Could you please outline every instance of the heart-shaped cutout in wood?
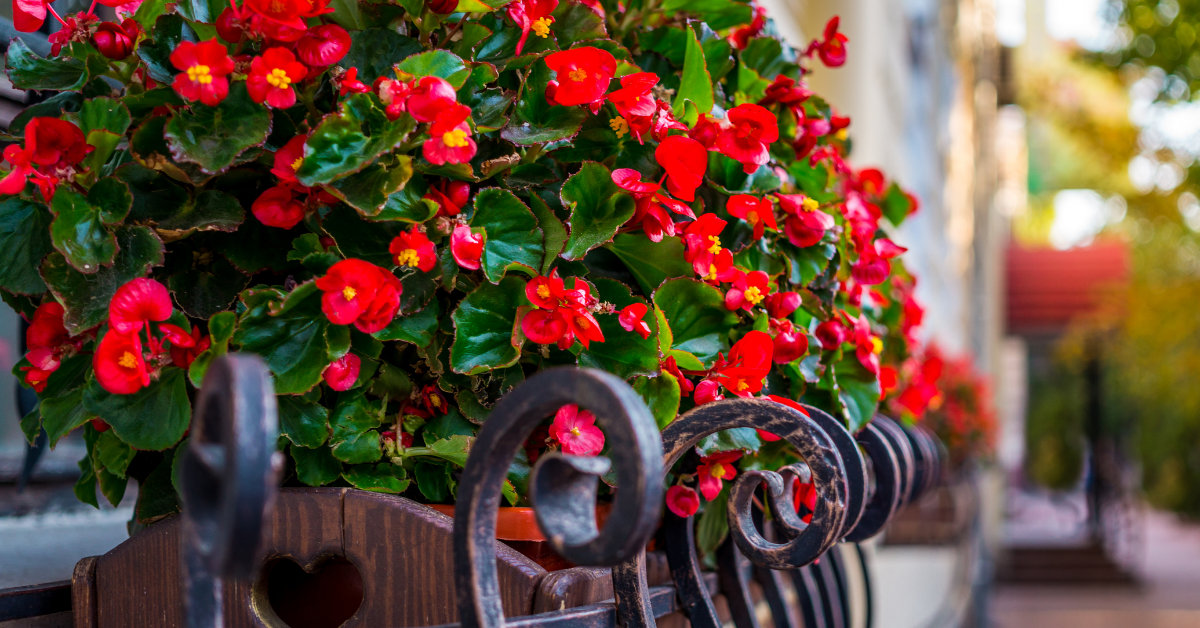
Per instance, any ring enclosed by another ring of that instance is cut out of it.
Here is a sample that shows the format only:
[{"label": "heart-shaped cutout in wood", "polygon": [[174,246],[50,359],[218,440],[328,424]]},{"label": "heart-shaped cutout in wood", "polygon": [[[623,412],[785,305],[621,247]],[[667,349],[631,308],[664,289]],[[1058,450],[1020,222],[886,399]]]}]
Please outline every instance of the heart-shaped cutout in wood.
[{"label": "heart-shaped cutout in wood", "polygon": [[338,628],[355,614],[363,600],[363,580],[357,567],[343,557],[337,556],[315,563],[308,572],[290,557],[281,557],[269,562],[263,569],[265,577],[259,584],[265,591],[270,608],[279,620],[289,628]]}]

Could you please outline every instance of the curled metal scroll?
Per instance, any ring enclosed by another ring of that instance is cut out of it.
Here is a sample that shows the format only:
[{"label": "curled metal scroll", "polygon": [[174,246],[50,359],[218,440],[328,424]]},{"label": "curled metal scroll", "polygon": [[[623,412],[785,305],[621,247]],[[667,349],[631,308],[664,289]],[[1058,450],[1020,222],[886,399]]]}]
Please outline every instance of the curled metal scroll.
[{"label": "curled metal scroll", "polygon": [[[532,473],[530,495],[541,530],[555,551],[580,566],[603,566],[617,564],[640,554],[657,527],[663,503],[663,451],[655,421],[640,397],[623,380],[598,370],[567,367],[542,371],[508,393],[495,406],[471,450],[459,484],[454,524],[455,580],[459,594],[458,609],[462,628],[496,628],[505,624],[496,569],[495,545],[496,523],[502,487],[512,460],[538,424],[565,404],[575,404],[594,413],[605,432],[609,455],[616,469],[618,490],[606,525],[599,531],[595,518],[595,500],[598,478],[610,468],[605,460],[547,453],[539,460]],[[654,622],[643,569],[641,590],[618,594],[619,613],[627,613],[646,626]]]},{"label": "curled metal scroll", "polygon": [[269,370],[260,358],[247,354],[229,354],[216,359],[208,369],[196,401],[190,437],[180,460],[182,512],[181,552],[187,628],[215,628],[223,625],[222,596],[226,580],[252,580],[261,564],[262,529],[272,510],[277,489],[280,460],[275,453],[278,425],[276,399]]},{"label": "curled metal scroll", "polygon": [[900,462],[882,428],[868,423],[857,435],[857,442],[861,445],[871,462],[875,489],[865,508],[861,519],[844,539],[855,543],[872,537],[882,529],[899,508],[901,495],[901,475]]},{"label": "curled metal scroll", "polygon": [[876,427],[887,440],[896,456],[899,472],[900,493],[899,506],[903,506],[911,501],[915,488],[915,467],[916,463],[911,443],[903,429],[895,421],[884,415],[876,415],[871,424]]},{"label": "curled metal scroll", "polygon": [[849,489],[846,510],[846,514],[841,536],[848,534],[858,523],[866,507],[867,470],[855,439],[840,420],[819,409],[805,406],[810,418],[830,437],[840,453],[846,469],[846,479]]},{"label": "curled metal scroll", "polygon": [[[773,471],[747,471],[735,481],[729,502],[730,537],[739,552],[756,565],[773,569],[792,569],[811,563],[837,541],[843,533],[849,491],[846,468],[836,443],[817,423],[790,407],[766,399],[730,399],[707,404],[689,411],[668,426],[661,435],[665,452],[664,468],[668,470],[706,436],[722,430],[743,427],[765,430],[788,440],[804,461],[819,496],[811,522],[803,525],[790,507],[777,510],[790,512],[795,520],[787,522],[791,532],[782,544],[767,540],[754,524],[751,503],[757,487],[766,482],[770,500],[790,504],[790,481]],[[684,520],[668,512],[665,523],[666,550],[683,608],[695,628],[719,628],[720,624],[710,597],[700,578],[700,571],[692,540],[692,516]],[[631,596],[645,590],[644,551],[613,569],[614,586],[618,596]],[[647,626],[622,616],[626,628]]]}]

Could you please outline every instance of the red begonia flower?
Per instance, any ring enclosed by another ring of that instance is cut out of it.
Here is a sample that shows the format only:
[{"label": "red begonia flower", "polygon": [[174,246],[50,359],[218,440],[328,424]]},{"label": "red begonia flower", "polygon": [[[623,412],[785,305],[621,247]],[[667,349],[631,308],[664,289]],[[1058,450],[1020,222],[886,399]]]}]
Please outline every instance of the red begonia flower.
[{"label": "red begonia flower", "polygon": [[835,350],[842,345],[846,339],[846,331],[844,326],[838,320],[829,320],[819,324],[814,332],[814,334],[820,342],[823,350]]},{"label": "red begonia flower", "polygon": [[[339,95],[344,96],[351,93],[367,93],[371,91],[370,87],[357,78],[358,68],[352,67],[345,71],[337,80],[339,87]],[[389,116],[393,120],[396,118]]]},{"label": "red begonia flower", "polygon": [[290,229],[294,227],[304,218],[306,211],[305,205],[297,199],[296,192],[293,186],[289,184],[281,184],[268,189],[259,196],[252,204],[252,213],[263,225],[285,229]]},{"label": "red begonia flower", "polygon": [[669,510],[675,515],[682,518],[690,517],[697,512],[700,504],[700,500],[695,490],[691,488],[679,485],[676,485],[669,488],[666,494],[666,504]]},{"label": "red begonia flower", "polygon": [[246,82],[248,91],[253,101],[277,108],[288,108],[296,103],[296,95],[292,85],[301,81],[307,76],[308,71],[304,64],[296,60],[295,56],[290,50],[280,47],[268,48],[261,56],[253,58]]},{"label": "red begonia flower", "polygon": [[30,324],[26,331],[26,345],[29,350],[40,347],[55,348],[63,344],[70,338],[64,324],[64,309],[62,305],[52,300],[39,305],[31,317]]},{"label": "red begonia flower", "polygon": [[457,264],[461,267],[468,270],[479,270],[484,243],[483,233],[474,233],[469,225],[458,225],[451,234],[450,242],[451,252]]},{"label": "red begonia flower", "polygon": [[101,340],[93,357],[93,366],[97,382],[107,391],[113,394],[133,394],[150,384],[150,376],[142,352],[142,343],[137,333],[123,333],[111,328]]},{"label": "red begonia flower", "polygon": [[521,320],[522,333],[530,340],[538,344],[554,344],[564,337],[568,330],[566,321],[558,310],[536,309],[530,309]]},{"label": "red begonia flower", "polygon": [[796,80],[781,74],[776,76],[773,82],[765,89],[763,98],[759,100],[757,104],[764,107],[775,103],[779,103],[789,107],[793,107],[808,99],[813,94],[801,83],[797,84]]},{"label": "red begonia flower", "polygon": [[768,146],[778,139],[778,124],[775,115],[759,105],[746,103],[729,110],[727,118],[732,127],[725,130],[718,136],[717,146],[721,153],[743,164],[743,169],[746,174],[750,174],[769,161]]},{"label": "red begonia flower", "polygon": [[796,482],[794,485],[793,498],[794,507],[797,513],[802,512],[802,507],[806,509],[801,518],[803,522],[810,523],[815,512],[817,497],[817,492],[813,483]]},{"label": "red begonia flower", "polygon": [[521,35],[517,43],[515,53],[520,55],[531,31],[542,38],[548,38],[550,34],[550,25],[555,21],[551,14],[558,4],[558,0],[517,0],[507,5],[507,14],[521,30]]},{"label": "red begonia flower", "polygon": [[674,377],[678,381],[682,396],[686,397],[689,396],[695,387],[691,381],[682,373],[677,364],[674,356],[668,356],[660,365],[663,372],[668,373]]},{"label": "red begonia flower", "polygon": [[425,409],[431,416],[444,415],[448,413],[449,407],[444,395],[439,389],[437,385],[431,384],[427,384],[422,389],[420,393],[421,402]]},{"label": "red begonia flower", "polygon": [[15,143],[4,148],[4,158],[11,164],[12,168],[0,182],[0,194],[15,195],[23,191],[29,176],[35,171],[30,162],[30,154]]},{"label": "red begonia flower", "polygon": [[389,251],[393,256],[393,261],[397,266],[416,267],[423,272],[429,272],[436,265],[437,261],[435,245],[431,242],[424,232],[415,225],[408,231],[399,233],[389,244]]},{"label": "red begonia flower", "polygon": [[470,186],[467,182],[454,180],[443,179],[430,186],[424,198],[432,200],[438,204],[439,208],[437,216],[453,217],[459,214],[469,201],[470,195]]},{"label": "red begonia flower", "polygon": [[[371,89],[377,93],[380,99],[385,105],[385,114],[389,120],[397,120],[408,109],[408,99],[413,90],[413,84],[403,81],[380,76],[375,81]],[[364,93],[370,90],[364,89]]]},{"label": "red begonia flower", "polygon": [[303,163],[305,144],[309,135],[303,134],[294,137],[275,153],[271,172],[283,182],[296,182],[296,172]]},{"label": "red begonia flower", "polygon": [[724,396],[720,394],[718,381],[710,379],[705,379],[696,385],[694,398],[697,406],[716,401],[723,400]]},{"label": "red begonia flower", "polygon": [[325,24],[307,30],[303,36],[296,43],[296,52],[301,61],[311,67],[324,67],[332,65],[340,61],[348,53],[351,43],[351,38],[348,32],[342,27],[336,24]]},{"label": "red begonia flower", "polygon": [[654,72],[640,72],[625,76],[620,79],[622,87],[608,94],[607,99],[612,102],[621,116],[628,117],[633,115],[642,116],[648,116],[653,114],[658,110],[651,92],[660,79]]},{"label": "red begonia flower", "polygon": [[[264,31],[270,35],[279,34],[273,32],[267,23],[299,30],[303,32],[308,27],[303,18],[310,18],[327,13],[334,12],[332,8],[327,8],[328,0],[245,0],[243,8],[253,12],[264,19]],[[282,41],[295,41],[294,39],[288,40],[273,36],[270,38]]]},{"label": "red begonia flower", "polygon": [[838,32],[839,22],[839,16],[834,16],[828,22],[823,33],[823,39],[820,43],[814,42],[816,52],[827,67],[839,67],[845,63],[846,57],[845,43],[849,40],[844,35]]},{"label": "red begonia flower", "polygon": [[538,308],[554,310],[563,304],[567,296],[563,279],[559,276],[555,268],[549,276],[538,276],[527,283],[525,290],[527,298]]},{"label": "red begonia flower", "polygon": [[857,185],[865,194],[875,197],[880,196],[885,190],[887,186],[886,178],[882,171],[876,168],[865,168],[856,173]]},{"label": "red begonia flower", "polygon": [[722,488],[724,480],[732,480],[737,472],[731,464],[742,456],[742,451],[728,451],[720,452],[701,458],[702,464],[697,467],[698,481],[698,487],[706,500],[711,501],[716,498]]},{"label": "red begonia flower", "polygon": [[775,195],[787,216],[784,227],[784,233],[792,244],[801,248],[814,245],[822,239],[827,231],[834,226],[835,222],[833,216],[819,210],[819,205],[815,200],[800,194],[781,194]]},{"label": "red begonia flower", "polygon": [[596,419],[593,413],[587,410],[580,410],[577,404],[568,404],[558,410],[549,431],[551,436],[560,443],[563,453],[572,455],[587,456],[597,456],[604,447],[605,437],[601,430],[594,425]]},{"label": "red begonia flower", "polygon": [[729,197],[726,207],[727,211],[733,216],[745,220],[753,229],[754,239],[761,239],[766,227],[776,231],[778,228],[774,214],[774,206],[769,198],[759,199],[753,196],[740,194]]},{"label": "red begonia flower", "polygon": [[748,44],[750,39],[759,36],[762,32],[765,26],[766,12],[765,8],[756,6],[751,23],[748,25],[740,27],[731,34],[729,38],[730,43],[739,50],[744,50]]},{"label": "red begonia flower", "polygon": [[725,128],[722,125],[723,121],[716,118],[708,114],[701,114],[695,126],[688,132],[688,136],[697,141],[707,150],[716,150],[718,138]]},{"label": "red begonia flower", "polygon": [[765,306],[771,319],[778,319],[785,318],[795,311],[800,306],[802,302],[800,294],[795,292],[788,291],[774,293],[769,296]]},{"label": "red begonia flower", "polygon": [[694,221],[688,225],[682,238],[685,245],[685,261],[692,263],[696,273],[702,277],[708,276],[712,272],[715,258],[722,250],[719,235],[727,223],[709,212],[700,216]]},{"label": "red begonia flower", "polygon": [[590,342],[604,342],[605,339],[597,321],[591,313],[584,309],[570,308],[560,308],[560,312],[566,321],[570,331],[581,344],[586,348],[590,347]]},{"label": "red begonia flower", "polygon": [[654,151],[656,160],[667,172],[665,183],[669,192],[680,199],[690,202],[695,200],[695,190],[702,184],[707,166],[707,152],[701,143],[686,136],[675,135],[665,138]]},{"label": "red begonia flower", "polygon": [[766,299],[770,292],[769,284],[769,277],[764,271],[753,271],[742,275],[735,280],[725,296],[725,307],[730,310],[744,309],[748,311]]},{"label": "red begonia flower", "polygon": [[136,20],[129,18],[119,24],[112,22],[103,22],[98,26],[96,31],[92,36],[92,43],[101,54],[110,59],[117,60],[123,60],[131,54],[137,38],[140,33],[140,27]]},{"label": "red begonia flower", "polygon": [[[248,29],[250,20],[241,18],[235,13],[231,7],[225,7],[218,17],[215,23],[216,30],[219,37],[229,43],[237,44],[242,40]],[[247,14],[248,18],[254,14]]]},{"label": "red begonia flower", "polygon": [[[189,336],[190,344],[184,347],[184,342],[177,344],[173,341],[170,350],[172,362],[175,366],[182,368],[188,368],[199,354],[211,347],[211,338],[208,336],[202,336],[199,327],[194,327]],[[165,329],[168,325],[161,325],[159,329]]]},{"label": "red begonia flower", "polygon": [[730,349],[728,360],[720,355],[713,369],[713,377],[728,390],[735,395],[748,398],[762,389],[764,380],[772,366],[773,340],[767,333],[759,331],[750,331]]},{"label": "red begonia flower", "polygon": [[175,78],[172,86],[179,95],[190,101],[199,101],[208,106],[217,106],[228,94],[229,85],[227,75],[233,72],[235,65],[222,44],[214,38],[197,44],[189,41],[180,42],[170,55],[170,59],[175,68],[182,71]]},{"label": "red begonia flower", "polygon": [[324,292],[322,299],[322,310],[331,322],[342,325],[353,323],[363,333],[373,333],[385,327],[390,323],[398,309],[402,287],[394,275],[366,261],[355,259],[346,259],[331,266],[325,276],[316,279],[316,286]]},{"label": "red begonia flower", "polygon": [[29,177],[33,175],[35,183],[47,201],[52,199],[54,191],[62,176],[69,175],[75,165],[95,148],[87,144],[80,129],[71,122],[48,117],[35,117],[25,127],[25,146],[21,147],[14,144],[4,148],[4,158],[14,167],[0,182],[0,194],[19,194],[24,188]]},{"label": "red begonia flower", "polygon": [[[426,160],[435,165],[467,163],[475,156],[477,149],[476,143],[470,136],[471,132],[466,120],[472,111],[465,105],[453,103],[441,111],[436,120],[429,128],[430,139],[423,144],[422,153]],[[410,97],[410,113],[412,100]]]},{"label": "red begonia flower", "polygon": [[452,85],[443,78],[432,76],[425,76],[414,84],[410,93],[407,98],[407,110],[417,122],[431,123],[438,119],[444,110],[454,105],[457,101],[457,94]]},{"label": "red begonia flower", "polygon": [[605,50],[593,47],[580,47],[554,53],[546,57],[546,63],[550,70],[555,72],[558,85],[554,98],[557,103],[564,106],[591,105],[598,110],[600,104],[616,71],[616,61],[612,54]]},{"label": "red begonia flower", "polygon": [[117,289],[109,303],[109,323],[114,330],[123,334],[132,334],[138,332],[150,321],[159,322],[164,321],[171,316],[173,308],[168,290],[160,283],[150,278],[136,278],[126,283]]},{"label": "red begonia flower", "polygon": [[620,311],[618,319],[621,326],[627,331],[636,331],[643,339],[647,339],[650,335],[651,331],[648,325],[643,319],[648,310],[647,304],[636,302],[626,306]]},{"label": "red begonia flower", "polygon": [[425,5],[433,12],[440,15],[450,15],[456,11],[458,0],[432,0]]},{"label": "red begonia flower", "polygon": [[50,371],[31,366],[24,366],[19,369],[23,373],[22,380],[26,386],[38,393],[43,392],[48,383],[48,379],[53,371]]},{"label": "red begonia flower", "polygon": [[389,325],[395,317],[399,309],[401,296],[403,291],[401,282],[392,273],[380,268],[376,267],[382,279],[382,283],[375,297],[354,323],[355,328],[364,333],[370,334],[380,331]]},{"label": "red begonia flower", "polygon": [[665,234],[673,237],[676,233],[674,220],[666,210],[694,219],[695,215],[689,206],[659,193],[660,187],[657,183],[641,181],[641,174],[637,170],[625,168],[614,170],[611,177],[617,185],[631,194],[636,199],[635,214],[626,224],[633,226],[640,224],[649,239],[660,243]]},{"label": "red begonia flower", "polygon": [[808,351],[808,336],[790,321],[786,320],[770,320],[769,328],[773,338],[773,361],[778,364],[786,364],[798,359]]}]

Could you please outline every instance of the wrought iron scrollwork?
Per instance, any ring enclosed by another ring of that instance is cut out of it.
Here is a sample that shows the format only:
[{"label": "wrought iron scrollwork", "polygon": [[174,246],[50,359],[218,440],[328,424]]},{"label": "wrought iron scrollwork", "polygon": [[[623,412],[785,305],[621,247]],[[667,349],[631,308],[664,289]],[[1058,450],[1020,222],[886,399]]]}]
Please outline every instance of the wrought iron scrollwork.
[{"label": "wrought iron scrollwork", "polygon": [[[529,435],[540,422],[566,404],[575,404],[594,413],[604,430],[619,489],[605,527],[599,530],[594,517],[598,478],[609,470],[608,461],[547,453],[535,465],[530,483],[530,497],[541,529],[556,553],[579,565],[602,566],[617,564],[641,553],[658,525],[663,502],[663,451],[656,424],[640,397],[621,378],[593,369],[561,368],[540,372],[497,402],[470,453],[459,484],[454,527],[455,573],[460,621],[463,628],[496,628],[505,624],[499,593],[495,552],[496,515],[509,465]],[[619,611],[633,614],[645,625],[652,625],[654,616],[643,569],[637,595],[618,597]]]},{"label": "wrought iron scrollwork", "polygon": [[271,512],[277,490],[280,461],[275,452],[278,429],[276,401],[270,371],[260,358],[246,354],[228,354],[212,362],[196,400],[190,437],[180,461],[182,511],[181,556],[185,594],[185,621],[188,628],[214,628],[223,625],[222,596],[226,580],[251,580],[260,566],[262,529]]}]

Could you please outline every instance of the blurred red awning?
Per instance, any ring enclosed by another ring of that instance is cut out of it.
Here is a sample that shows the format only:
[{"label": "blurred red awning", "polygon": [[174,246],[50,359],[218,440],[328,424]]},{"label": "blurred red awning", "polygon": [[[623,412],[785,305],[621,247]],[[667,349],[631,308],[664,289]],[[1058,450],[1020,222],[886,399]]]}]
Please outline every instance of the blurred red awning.
[{"label": "blurred red awning", "polygon": [[1130,255],[1128,247],[1122,243],[1099,243],[1089,246],[1063,250],[1048,248],[1029,248],[1010,243],[1006,257],[1006,319],[1008,332],[1013,333],[1038,331],[1047,332],[1061,330],[1076,316],[1094,312],[1103,288],[1125,283],[1129,277]]}]

